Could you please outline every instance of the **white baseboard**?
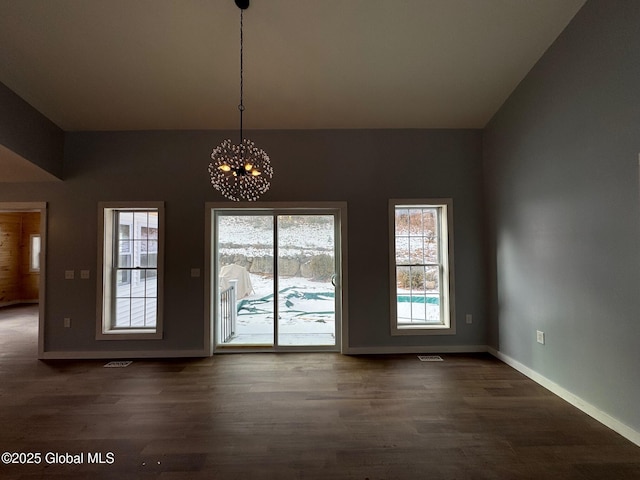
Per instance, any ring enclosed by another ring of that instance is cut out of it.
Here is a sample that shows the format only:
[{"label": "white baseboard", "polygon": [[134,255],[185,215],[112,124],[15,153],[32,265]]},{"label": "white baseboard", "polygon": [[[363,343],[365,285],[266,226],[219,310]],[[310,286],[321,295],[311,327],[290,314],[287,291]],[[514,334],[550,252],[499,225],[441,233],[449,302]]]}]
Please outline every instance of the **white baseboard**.
[{"label": "white baseboard", "polygon": [[41,352],[38,358],[41,360],[63,360],[108,359],[145,359],[156,358],[160,359],[167,358],[192,358],[209,357],[203,350],[183,350],[169,351],[164,350],[160,351],[73,351],[57,352],[55,351]]},{"label": "white baseboard", "polygon": [[512,358],[498,351],[493,348],[489,347],[488,352],[505,363],[510,366],[569,403],[590,416],[604,425],[613,430],[637,445],[640,446],[640,433],[584,400],[552,381]]},{"label": "white baseboard", "polygon": [[367,347],[349,347],[342,352],[344,354],[353,355],[382,354],[435,353],[483,353],[488,351],[487,345],[460,345],[458,346],[389,346]]}]

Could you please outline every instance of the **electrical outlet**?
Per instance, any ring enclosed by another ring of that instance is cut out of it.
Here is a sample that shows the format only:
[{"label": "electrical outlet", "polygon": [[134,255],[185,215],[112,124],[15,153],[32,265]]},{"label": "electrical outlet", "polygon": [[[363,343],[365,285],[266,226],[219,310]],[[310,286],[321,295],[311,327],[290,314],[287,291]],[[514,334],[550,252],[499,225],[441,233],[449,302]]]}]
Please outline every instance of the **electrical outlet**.
[{"label": "electrical outlet", "polygon": [[69,280],[73,280],[75,276],[75,274],[74,270],[66,270],[65,273],[65,279]]},{"label": "electrical outlet", "polygon": [[467,324],[472,324],[473,322],[472,314],[467,314],[466,313],[465,318]]},{"label": "electrical outlet", "polygon": [[538,330],[537,333],[537,342],[541,344],[545,344],[545,336],[544,332]]},{"label": "electrical outlet", "polygon": [[65,317],[64,320],[64,328],[70,328],[71,326],[71,318],[67,317]]},{"label": "electrical outlet", "polygon": [[81,269],[80,274],[81,279],[89,279],[90,277],[90,270],[82,270]]}]

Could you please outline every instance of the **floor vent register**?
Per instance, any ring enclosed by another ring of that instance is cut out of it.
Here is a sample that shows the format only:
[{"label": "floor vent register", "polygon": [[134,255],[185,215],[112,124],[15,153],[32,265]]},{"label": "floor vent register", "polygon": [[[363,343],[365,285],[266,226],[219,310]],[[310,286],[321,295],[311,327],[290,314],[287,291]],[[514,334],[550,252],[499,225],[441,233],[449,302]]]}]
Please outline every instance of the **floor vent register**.
[{"label": "floor vent register", "polygon": [[444,359],[440,356],[436,355],[428,355],[430,356],[424,355],[418,355],[418,359],[423,362],[442,362],[443,360]]},{"label": "floor vent register", "polygon": [[128,366],[133,362],[131,361],[111,361],[104,365],[104,368],[123,368]]}]

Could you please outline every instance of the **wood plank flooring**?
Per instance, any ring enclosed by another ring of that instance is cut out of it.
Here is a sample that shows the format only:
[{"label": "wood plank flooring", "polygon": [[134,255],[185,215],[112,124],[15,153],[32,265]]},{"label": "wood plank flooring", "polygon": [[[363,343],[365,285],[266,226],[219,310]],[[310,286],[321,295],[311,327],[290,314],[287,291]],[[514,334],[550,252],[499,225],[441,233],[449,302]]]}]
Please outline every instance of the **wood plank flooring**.
[{"label": "wood plank flooring", "polygon": [[[102,368],[106,361],[67,361],[43,362],[36,360],[35,307],[19,307],[0,310],[0,452],[40,452],[43,457],[40,465],[0,464],[0,478],[7,480],[62,479],[145,479],[154,480],[199,479],[458,479],[463,480],[518,479],[640,479],[640,449],[504,364],[487,355],[443,355],[444,362],[419,362],[415,355],[364,356],[353,357],[336,354],[235,354],[203,359],[135,361],[127,368]],[[47,453],[83,455],[81,464],[61,464]],[[98,452],[107,463],[90,463]]]}]

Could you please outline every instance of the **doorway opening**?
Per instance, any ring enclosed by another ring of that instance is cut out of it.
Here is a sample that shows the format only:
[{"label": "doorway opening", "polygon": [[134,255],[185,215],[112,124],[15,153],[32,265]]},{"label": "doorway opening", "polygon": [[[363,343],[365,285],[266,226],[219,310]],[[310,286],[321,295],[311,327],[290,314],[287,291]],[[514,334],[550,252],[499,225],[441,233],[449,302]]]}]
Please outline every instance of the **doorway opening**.
[{"label": "doorway opening", "polygon": [[44,314],[46,254],[46,203],[38,202],[0,202],[0,284],[0,307],[3,311],[2,317],[4,324],[15,323],[10,331],[20,332],[21,336],[19,343],[28,346],[31,342],[25,340],[25,332],[32,332],[36,323],[33,318],[37,315],[37,337],[34,336],[32,344],[35,348],[37,338],[37,349],[38,357],[42,356],[44,349]]},{"label": "doorway opening", "polygon": [[344,230],[343,223],[346,209],[342,204],[335,206],[256,207],[252,205],[242,208],[230,208],[225,203],[223,207],[212,207],[210,211],[211,230],[210,295],[210,303],[213,351],[287,351],[340,351],[342,338],[344,273]]}]

